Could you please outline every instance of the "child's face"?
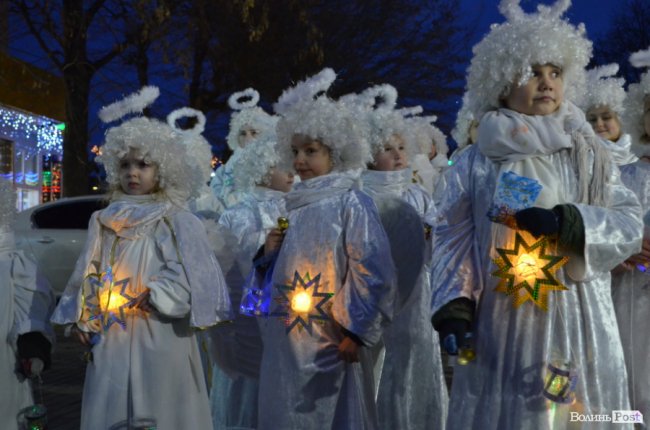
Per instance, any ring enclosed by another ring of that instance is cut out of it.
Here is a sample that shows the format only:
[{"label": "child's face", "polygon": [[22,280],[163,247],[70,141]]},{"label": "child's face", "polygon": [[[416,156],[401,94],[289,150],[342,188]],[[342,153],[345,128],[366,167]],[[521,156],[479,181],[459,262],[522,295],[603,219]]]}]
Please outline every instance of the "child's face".
[{"label": "child's face", "polygon": [[394,135],[384,144],[384,148],[379,153],[375,155],[374,160],[373,169],[379,171],[394,171],[403,169],[407,167],[407,157],[404,140],[400,136]]},{"label": "child's face", "polygon": [[272,168],[270,172],[270,182],[268,187],[274,190],[280,191],[285,193],[290,191],[292,187],[294,181],[294,177],[293,173],[284,171],[274,168]]},{"label": "child's face", "polygon": [[145,160],[143,155],[138,150],[130,149],[126,156],[120,162],[120,171],[119,175],[121,188],[126,194],[133,195],[144,195],[152,193],[158,184],[158,180],[157,176],[158,170],[156,165]]},{"label": "child's face", "polygon": [[258,131],[249,125],[244,125],[240,130],[237,138],[238,144],[240,148],[244,148],[249,142],[257,138],[258,134]]},{"label": "child's face", "polygon": [[562,70],[557,66],[550,64],[536,65],[532,67],[533,75],[525,85],[512,88],[504,100],[506,107],[517,112],[528,115],[550,115],[558,109],[564,98],[564,87],[562,74]]},{"label": "child's face", "polygon": [[596,133],[603,138],[614,142],[618,140],[621,134],[621,126],[617,115],[608,106],[603,106],[599,107],[595,107],[588,110],[586,116],[588,122],[589,122]]},{"label": "child's face", "polygon": [[292,138],[291,146],[294,157],[293,166],[302,181],[327,174],[332,171],[333,165],[329,148],[319,141],[304,135],[294,135]]}]

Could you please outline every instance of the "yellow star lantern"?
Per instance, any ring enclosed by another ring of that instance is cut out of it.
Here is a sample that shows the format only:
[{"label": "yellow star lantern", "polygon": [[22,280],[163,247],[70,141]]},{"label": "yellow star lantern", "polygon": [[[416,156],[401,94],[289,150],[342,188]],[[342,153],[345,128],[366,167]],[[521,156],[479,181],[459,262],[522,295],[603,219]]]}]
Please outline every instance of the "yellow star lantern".
[{"label": "yellow star lantern", "polygon": [[493,260],[498,269],[491,274],[501,279],[495,290],[513,297],[513,304],[515,308],[530,300],[535,305],[548,311],[548,293],[551,291],[568,289],[555,278],[553,273],[567,263],[569,257],[552,255],[545,253],[549,242],[548,237],[542,237],[530,246],[521,235],[517,230],[515,236],[513,249],[495,248],[499,256]]},{"label": "yellow star lantern", "polygon": [[311,335],[312,331],[312,322],[323,323],[329,319],[329,315],[323,307],[330,299],[335,294],[331,293],[323,293],[319,292],[320,274],[312,279],[308,271],[303,278],[298,271],[295,271],[293,279],[289,281],[284,285],[275,285],[280,295],[274,299],[279,305],[271,315],[280,317],[284,320],[287,327],[287,333],[297,326],[299,330],[306,329]]},{"label": "yellow star lantern", "polygon": [[107,331],[114,322],[125,330],[126,328],[126,315],[132,311],[129,307],[137,297],[129,294],[129,288],[130,278],[114,281],[112,267],[108,267],[105,272],[88,274],[86,280],[85,286],[84,305],[85,311],[81,318],[87,322],[98,321],[102,330]]}]

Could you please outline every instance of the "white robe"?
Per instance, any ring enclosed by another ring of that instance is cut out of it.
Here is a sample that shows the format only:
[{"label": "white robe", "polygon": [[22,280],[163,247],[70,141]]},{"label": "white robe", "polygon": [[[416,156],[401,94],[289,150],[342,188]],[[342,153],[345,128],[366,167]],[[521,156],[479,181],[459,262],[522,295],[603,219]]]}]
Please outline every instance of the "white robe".
[{"label": "white robe", "polygon": [[48,285],[40,279],[37,281],[36,265],[20,251],[16,250],[13,233],[0,232],[0,335],[2,339],[0,346],[0,428],[4,430],[17,430],[22,422],[21,410],[33,404],[31,384],[18,373],[17,339],[20,335],[31,332],[41,332],[53,345],[54,334],[48,320],[54,304],[54,297]]},{"label": "white robe", "polygon": [[[259,429],[307,430],[312,429],[374,429],[377,425],[374,397],[372,360],[368,348],[380,341],[382,321],[392,318],[395,274],[387,238],[372,200],[364,193],[353,190],[355,179],[350,173],[333,173],[301,182],[286,196],[289,225],[273,271],[273,288],[272,315],[260,322],[264,345],[260,382],[259,413]],[[358,336],[366,346],[360,348],[360,362],[349,364],[338,359],[338,346],[344,337],[342,326]],[[295,314],[286,298],[293,297],[294,291],[302,291],[302,285],[309,286],[304,290],[312,296],[313,305],[308,314]]]},{"label": "white robe", "polygon": [[[259,380],[259,370],[262,352],[262,345],[256,318],[237,313],[232,324],[210,330],[213,341],[217,364],[212,368],[212,385],[210,395],[214,426],[214,430],[229,429],[253,429],[257,427],[257,419]],[[227,229],[229,233],[235,240],[228,248],[217,254],[220,261],[233,259],[235,263],[226,272],[226,278],[233,306],[238,307],[241,300],[245,277],[251,270],[253,257],[263,244],[269,231],[277,225],[277,218],[286,215],[282,198],[284,193],[263,187],[257,187],[241,199],[240,203],[226,210],[219,219],[219,224]],[[233,255],[221,257],[224,252]]]},{"label": "white robe", "polygon": [[[570,422],[571,412],[582,414],[611,414],[613,410],[629,409],[625,365],[610,292],[610,270],[639,249],[641,232],[640,207],[637,199],[620,181],[618,169],[612,166],[604,193],[610,204],[606,207],[573,203],[582,217],[585,231],[584,266],[580,277],[572,278],[568,269],[571,261],[554,275],[569,290],[549,292],[547,312],[527,301],[515,309],[512,298],[494,289],[500,279],[490,274],[496,271],[494,246],[502,246],[503,235],[494,234],[507,228],[493,223],[485,216],[494,194],[498,166],[485,157],[474,144],[461,154],[447,174],[447,190],[439,207],[434,250],[432,277],[433,292],[432,309],[434,313],[447,303],[461,297],[476,300],[477,307],[473,325],[476,359],[467,366],[456,366],[451,393],[447,429],[560,429],[579,428],[610,429],[612,424],[591,422],[585,424]],[[569,360],[569,367],[578,376],[573,404],[552,403],[542,395],[546,365],[557,360]],[[575,200],[577,181],[568,150],[560,150],[545,157],[571,200]],[[558,250],[551,248],[547,252],[558,256]]]},{"label": "white robe", "polygon": [[[431,240],[424,241],[425,229],[422,221],[426,213],[432,212],[431,196],[418,184],[412,183],[410,169],[392,172],[368,171],[362,175],[364,191],[370,195],[378,206],[385,228],[391,240],[393,258],[398,272],[399,292],[404,291],[403,281],[414,282],[409,295],[391,324],[384,329],[383,338],[386,351],[378,389],[377,406],[380,429],[429,429],[434,430],[443,428],[447,415],[448,394],[443,370],[438,337],[430,322],[430,303],[431,297],[430,276]],[[399,249],[395,246],[391,229],[387,224],[385,211],[395,206],[389,203],[391,198],[398,198],[410,205],[410,211],[402,210],[399,215],[397,236],[406,240]],[[415,272],[416,276],[412,280],[404,279],[404,272]],[[412,268],[419,250],[421,257],[418,269]]]},{"label": "white robe", "polygon": [[[97,272],[93,261],[97,261],[100,271],[112,266],[114,283],[113,294],[122,295],[121,286],[125,285],[124,294],[134,298],[147,287],[151,289],[150,301],[156,310],[150,313],[124,308],[124,328],[118,323],[122,314],[116,313],[117,321],[94,335],[97,342],[92,348],[93,361],[87,365],[82,404],[81,429],[130,428],[137,425],[154,425],[159,429],[212,428],[207,389],[194,329],[189,321],[207,323],[227,319],[230,315],[230,305],[223,277],[205,238],[205,231],[200,221],[191,213],[158,203],[147,201],[148,196],[128,196],[91,215],[89,241],[52,319],[56,324],[75,322],[86,331],[99,321],[89,320],[87,311],[92,304],[91,284],[86,280],[80,288],[76,271],[80,271],[86,275]],[[211,279],[209,283],[195,284],[198,279]],[[123,202],[127,202],[126,211],[118,210]],[[106,281],[101,283],[103,291],[110,284]],[[207,313],[204,305],[211,307],[216,306]]]},{"label": "white robe", "polygon": [[[647,334],[648,316],[650,309],[650,273],[644,273],[636,269],[618,274],[612,276],[612,294],[627,368],[630,391],[630,405],[632,410],[639,410],[644,416],[646,426],[650,417],[650,339]],[[621,178],[624,184],[638,196],[643,209],[646,236],[650,234],[650,163],[643,161],[638,161],[621,167]]]}]

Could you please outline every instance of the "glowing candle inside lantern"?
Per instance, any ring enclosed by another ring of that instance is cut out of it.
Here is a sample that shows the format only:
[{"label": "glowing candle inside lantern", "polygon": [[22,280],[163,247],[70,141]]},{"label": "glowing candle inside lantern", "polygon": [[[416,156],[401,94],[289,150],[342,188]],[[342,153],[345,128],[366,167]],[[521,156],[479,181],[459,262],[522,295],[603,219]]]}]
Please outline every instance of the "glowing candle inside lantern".
[{"label": "glowing candle inside lantern", "polygon": [[306,291],[302,291],[293,295],[291,302],[291,309],[296,312],[301,313],[307,313],[310,311],[312,303],[311,297]]},{"label": "glowing candle inside lantern", "polygon": [[101,294],[100,299],[100,306],[103,311],[114,311],[128,302],[128,299],[115,292],[106,291]]},{"label": "glowing candle inside lantern", "polygon": [[516,266],[515,266],[518,277],[526,279],[528,278],[535,277],[538,271],[537,261],[531,254],[524,253],[520,255],[519,254]]}]

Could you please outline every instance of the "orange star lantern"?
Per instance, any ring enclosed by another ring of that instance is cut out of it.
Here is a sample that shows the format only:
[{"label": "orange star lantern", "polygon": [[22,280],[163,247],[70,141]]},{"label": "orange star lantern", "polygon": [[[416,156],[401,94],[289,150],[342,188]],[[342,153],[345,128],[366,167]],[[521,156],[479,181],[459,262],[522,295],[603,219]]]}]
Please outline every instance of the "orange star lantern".
[{"label": "orange star lantern", "polygon": [[491,274],[501,279],[495,290],[504,293],[513,298],[513,304],[515,308],[528,301],[543,309],[548,311],[548,292],[568,289],[555,278],[553,273],[567,263],[568,257],[547,254],[546,250],[549,245],[548,237],[542,237],[531,245],[528,244],[518,230],[515,234],[513,249],[497,248],[498,257],[492,260],[499,268]]}]

